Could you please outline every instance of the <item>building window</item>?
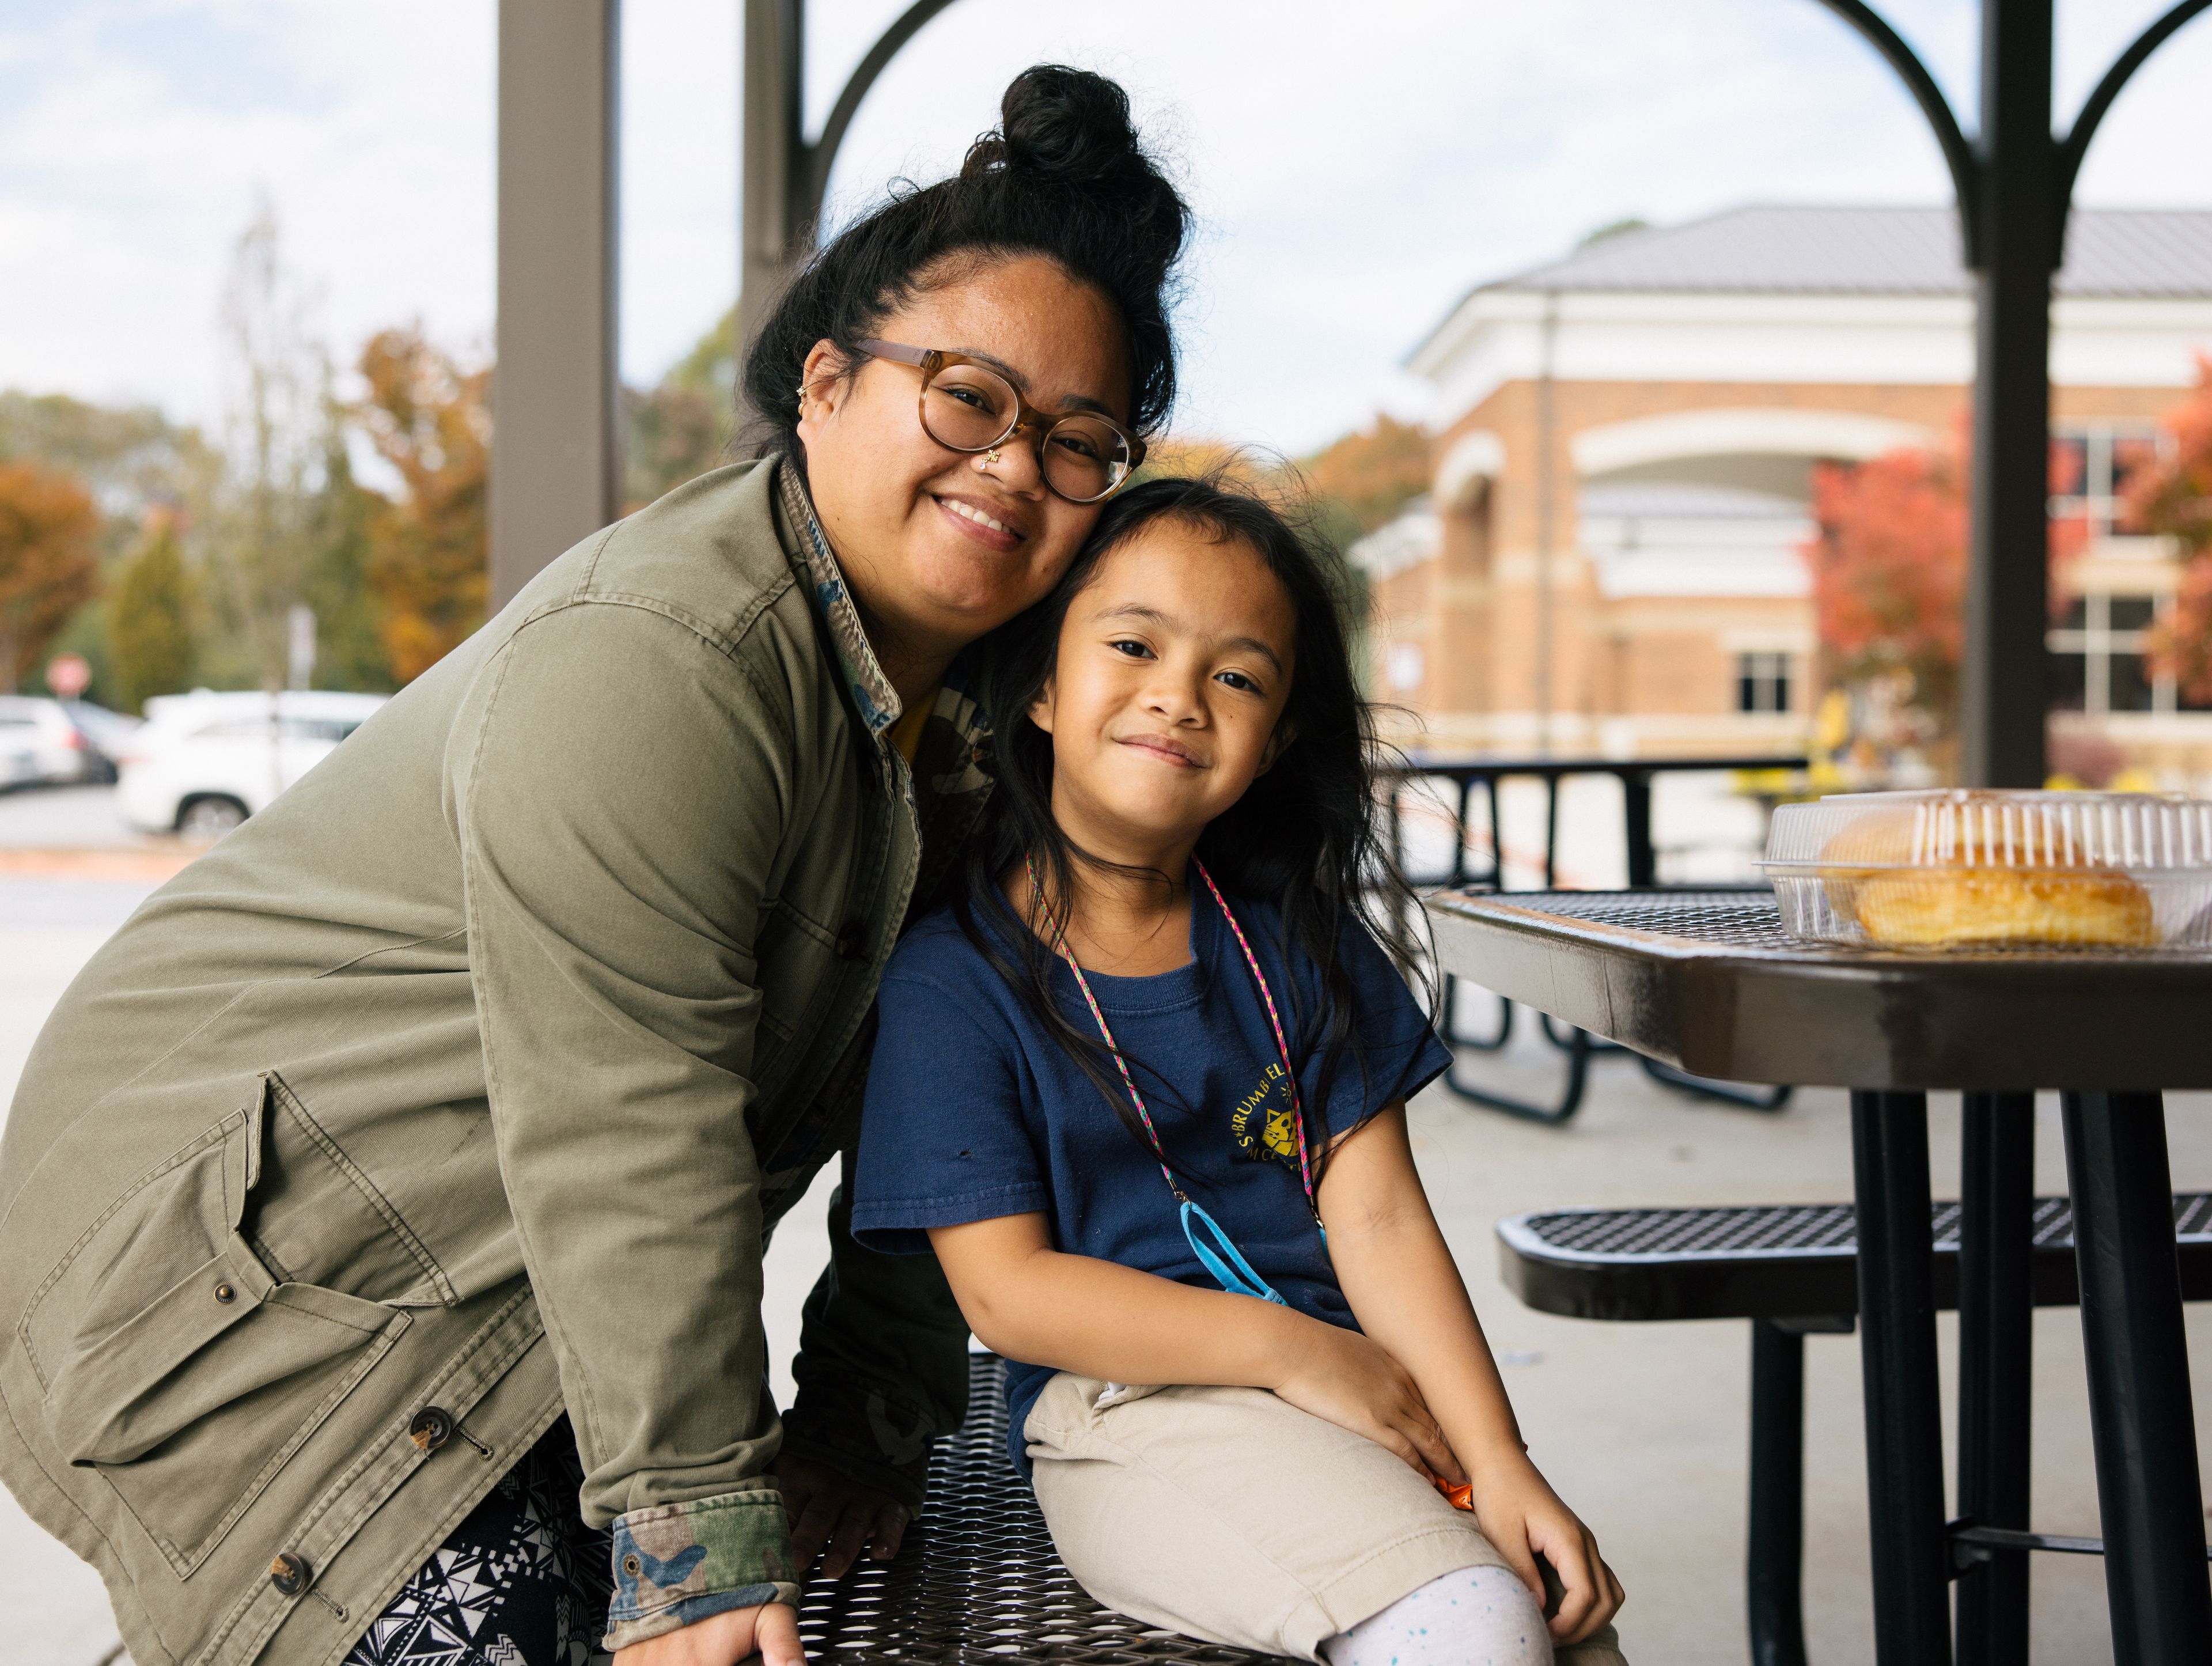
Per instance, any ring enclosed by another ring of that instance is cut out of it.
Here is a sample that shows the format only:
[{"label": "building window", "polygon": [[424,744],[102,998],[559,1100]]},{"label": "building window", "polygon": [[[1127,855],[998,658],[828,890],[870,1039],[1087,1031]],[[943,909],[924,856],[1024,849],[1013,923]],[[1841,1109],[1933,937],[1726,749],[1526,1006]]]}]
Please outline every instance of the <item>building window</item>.
[{"label": "building window", "polygon": [[2073,523],[2087,539],[2140,534],[2126,513],[2124,496],[2132,478],[2140,470],[2155,464],[2169,439],[2155,425],[2103,422],[2054,424],[2051,440],[2050,517],[2055,524]]},{"label": "building window", "polygon": [[1418,690],[1425,677],[1425,658],[1422,648],[1415,643],[1401,642],[1391,646],[1386,657],[1385,666],[1386,679],[1392,690],[1402,693]]},{"label": "building window", "polygon": [[2049,632],[2045,640],[2051,657],[2053,708],[2097,715],[2117,712],[2172,711],[2176,708],[2172,682],[2151,678],[2144,660],[2144,633],[2154,617],[2157,605],[2152,597],[2097,593],[2074,599],[2058,626]]},{"label": "building window", "polygon": [[1790,654],[1782,652],[1750,652],[1737,655],[1737,709],[1739,713],[1784,713],[1790,709]]}]

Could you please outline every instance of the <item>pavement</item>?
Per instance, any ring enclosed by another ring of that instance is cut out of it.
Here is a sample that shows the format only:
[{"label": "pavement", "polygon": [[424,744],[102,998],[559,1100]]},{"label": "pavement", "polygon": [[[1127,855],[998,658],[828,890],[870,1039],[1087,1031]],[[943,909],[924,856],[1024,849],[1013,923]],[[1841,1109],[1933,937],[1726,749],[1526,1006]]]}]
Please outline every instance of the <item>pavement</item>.
[{"label": "pavement", "polygon": [[[1433,1088],[1412,1108],[1421,1171],[1504,1368],[1534,1459],[1591,1526],[1631,1595],[1620,1622],[1626,1654],[1640,1666],[1742,1662],[1749,1341],[1746,1324],[1605,1325],[1559,1319],[1524,1310],[1498,1281],[1493,1225],[1502,1216],[1543,1207],[1836,1201],[1850,1195],[1848,1098],[1838,1091],[1804,1091],[1779,1115],[1698,1103],[1650,1082],[1626,1059],[1597,1061],[1586,1108],[1564,1128],[1537,1128],[1470,1107]],[[190,854],[122,833],[108,844],[66,846],[57,836],[112,818],[95,792],[0,798],[0,1093],[9,1093],[40,1022],[76,970],[157,881],[125,879],[92,861],[72,869],[52,854],[67,848],[174,867]],[[1812,1337],[1807,1344],[1805,1603],[1809,1654],[1821,1666],[1873,1659],[1858,1348],[1848,1337]],[[115,1631],[96,1578],[0,1496],[0,1660],[16,1666],[88,1666],[115,1660]],[[2035,1329],[2034,1521],[2043,1531],[2094,1535],[2098,1530],[2077,1315],[2056,1309],[2038,1313]],[[2098,1666],[2111,1660],[2101,1565],[2094,1558],[2047,1554],[2033,1561],[2035,1666]],[[782,1225],[767,1257],[765,1316],[773,1350],[795,1343],[800,1304],[826,1255],[826,1178]],[[2212,1095],[2172,1095],[2169,1121],[2176,1188],[2212,1189]],[[1532,1096],[1555,1084],[1560,1055],[1525,1032],[1504,1055],[1469,1061],[1468,1073]],[[1955,1195],[1960,1147],[1957,1096],[1931,1097],[1932,1163],[1938,1193]],[[2055,1100],[2038,1105],[2038,1188],[2045,1195],[2066,1189]],[[2188,1330],[2197,1381],[2212,1384],[2212,1314],[2192,1309]],[[1955,1322],[1947,1316],[1939,1333],[1947,1395],[1955,1377]],[[2200,1414],[2199,1451],[2212,1450],[2212,1432]],[[778,1393],[790,1395],[787,1365],[778,1363]]]}]

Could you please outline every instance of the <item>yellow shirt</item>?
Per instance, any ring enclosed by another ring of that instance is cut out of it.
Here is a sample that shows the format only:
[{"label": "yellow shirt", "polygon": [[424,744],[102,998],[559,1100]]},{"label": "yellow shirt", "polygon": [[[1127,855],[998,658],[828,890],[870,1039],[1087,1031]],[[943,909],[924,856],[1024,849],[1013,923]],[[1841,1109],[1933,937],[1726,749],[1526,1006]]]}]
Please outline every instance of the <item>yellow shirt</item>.
[{"label": "yellow shirt", "polygon": [[888,738],[892,746],[908,763],[910,768],[914,765],[919,744],[928,714],[933,707],[939,690],[933,688],[908,704],[889,732]]}]

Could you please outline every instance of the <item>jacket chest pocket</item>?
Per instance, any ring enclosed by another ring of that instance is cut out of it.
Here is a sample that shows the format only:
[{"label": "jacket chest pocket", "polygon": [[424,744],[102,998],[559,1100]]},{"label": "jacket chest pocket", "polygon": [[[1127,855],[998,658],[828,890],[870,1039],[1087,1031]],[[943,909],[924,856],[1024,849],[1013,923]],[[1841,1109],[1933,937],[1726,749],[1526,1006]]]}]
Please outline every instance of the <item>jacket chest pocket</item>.
[{"label": "jacket chest pocket", "polygon": [[272,1275],[237,1229],[259,1171],[261,1109],[235,1114],[143,1178],[88,1231],[50,1276],[22,1322],[22,1341],[46,1384],[45,1421],[57,1447],[73,1466],[96,1473],[128,1508],[180,1575],[190,1573],[395,1341],[410,1321],[405,1310]]}]

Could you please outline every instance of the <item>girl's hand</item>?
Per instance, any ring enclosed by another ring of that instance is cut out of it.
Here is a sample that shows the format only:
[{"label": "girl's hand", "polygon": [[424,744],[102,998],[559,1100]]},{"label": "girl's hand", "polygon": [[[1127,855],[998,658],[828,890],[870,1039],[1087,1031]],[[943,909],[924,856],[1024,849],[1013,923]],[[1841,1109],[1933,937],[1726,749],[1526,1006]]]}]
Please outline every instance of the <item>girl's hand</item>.
[{"label": "girl's hand", "polygon": [[1295,1341],[1284,1353],[1285,1373],[1270,1386],[1277,1395],[1292,1405],[1382,1445],[1424,1475],[1439,1475],[1455,1484],[1467,1479],[1412,1377],[1388,1352],[1359,1333],[1301,1316]]},{"label": "girl's hand", "polygon": [[617,1651],[614,1666],[733,1666],[757,1651],[765,1666],[803,1666],[805,1659],[793,1608],[780,1603],[720,1613]]},{"label": "girl's hand", "polygon": [[793,1556],[801,1578],[821,1555],[821,1576],[832,1580],[842,1576],[866,1551],[878,1560],[887,1560],[897,1554],[909,1516],[904,1506],[889,1494],[855,1481],[825,1465],[787,1452],[777,1459],[775,1468],[791,1527]]},{"label": "girl's hand", "polygon": [[1600,1556],[1595,1535],[1556,1495],[1527,1457],[1516,1450],[1479,1474],[1473,1485],[1477,1523],[1543,1605],[1550,1600],[1535,1560],[1540,1554],[1556,1575],[1564,1590],[1548,1628],[1555,1644],[1579,1643],[1611,1619],[1625,1601],[1623,1587]]}]

